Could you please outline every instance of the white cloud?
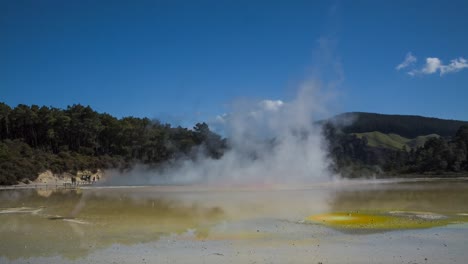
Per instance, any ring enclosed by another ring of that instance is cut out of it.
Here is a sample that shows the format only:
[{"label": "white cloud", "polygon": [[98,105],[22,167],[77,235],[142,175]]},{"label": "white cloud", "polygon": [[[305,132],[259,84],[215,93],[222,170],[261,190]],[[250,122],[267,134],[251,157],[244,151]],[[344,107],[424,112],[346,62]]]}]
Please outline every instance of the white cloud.
[{"label": "white cloud", "polygon": [[407,75],[414,76],[419,73],[418,72],[417,70],[414,70],[407,72],[409,74]]},{"label": "white cloud", "polygon": [[280,100],[263,100],[260,102],[260,106],[265,110],[270,111],[278,111],[284,104],[284,102]]},{"label": "white cloud", "polygon": [[[257,119],[261,119],[268,115],[277,114],[276,112],[280,111],[286,104],[281,100],[273,100],[265,99],[260,101],[255,102],[255,108],[249,112],[248,115],[251,118]],[[218,125],[225,125],[231,121],[229,120],[233,117],[228,113],[224,113],[220,115],[217,115],[214,119],[212,123]]]},{"label": "white cloud", "polygon": [[396,69],[397,71],[405,68],[413,64],[417,61],[417,58],[415,56],[414,57],[410,51],[406,56],[404,61],[398,65],[397,65]]},{"label": "white cloud", "polygon": [[218,115],[215,117],[215,121],[218,123],[222,123],[222,124],[226,123],[228,116],[225,112],[224,114],[220,115]]},{"label": "white cloud", "polygon": [[440,74],[442,75],[447,73],[456,72],[460,71],[465,68],[468,68],[468,65],[467,60],[461,57],[460,58],[451,60],[451,63],[448,65],[444,65],[440,66]]},{"label": "white cloud", "polygon": [[440,60],[437,58],[432,58],[428,57],[430,58],[426,58],[426,64],[424,67],[421,71],[422,73],[427,74],[431,74],[436,72],[441,66],[442,65]]},{"label": "white cloud", "polygon": [[[443,61],[436,57],[427,57],[425,63],[422,68],[418,69],[413,69],[407,72],[409,75],[413,76],[423,74],[428,75],[433,74],[439,72],[440,76],[444,75],[448,73],[452,73],[460,71],[468,67],[468,61],[461,57],[451,60],[450,64],[444,65]],[[406,58],[404,62],[396,67],[398,71],[400,65],[404,65]],[[403,68],[408,66],[402,66]]]}]

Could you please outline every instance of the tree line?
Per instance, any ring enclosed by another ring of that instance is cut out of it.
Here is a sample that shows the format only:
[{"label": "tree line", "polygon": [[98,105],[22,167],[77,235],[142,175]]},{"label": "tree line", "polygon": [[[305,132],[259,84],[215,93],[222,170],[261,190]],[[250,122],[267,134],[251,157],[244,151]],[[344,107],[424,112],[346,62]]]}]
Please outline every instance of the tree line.
[{"label": "tree line", "polygon": [[142,163],[157,167],[161,163],[183,157],[192,158],[200,151],[213,158],[220,158],[226,146],[226,141],[219,135],[211,131],[206,123],[198,123],[191,129],[176,127],[146,118],[126,117],[119,119],[105,113],[98,113],[90,107],[78,104],[69,106],[65,109],[35,105],[29,106],[21,104],[13,108],[4,103],[0,103],[0,184],[13,184],[24,179],[34,180],[40,172],[49,169],[56,173],[68,172],[75,173],[79,170],[117,168],[123,169],[131,167],[134,163]]},{"label": "tree line", "polygon": [[[13,108],[0,102],[0,184],[14,184],[20,181],[34,180],[40,172],[47,170],[57,173],[69,172],[73,174],[81,170],[92,170],[114,168],[125,170],[138,163],[156,167],[164,163],[183,158],[195,159],[201,153],[215,159],[219,159],[229,147],[226,139],[211,131],[206,123],[198,123],[191,129],[176,127],[146,118],[126,117],[120,119],[105,113],[98,113],[90,107],[78,104],[62,109],[52,107],[21,104]],[[431,120],[415,129],[430,133],[437,131],[456,131],[453,135],[431,138],[420,148],[395,150],[368,146],[366,137],[359,138],[351,133],[358,128],[364,130],[370,127],[377,131],[382,130],[378,118],[383,114],[360,115],[360,121],[351,126],[339,127],[333,122],[322,122],[322,131],[328,142],[332,170],[346,177],[359,177],[373,175],[387,176],[406,174],[425,174],[464,173],[468,172],[468,126],[461,121]],[[394,116],[387,117],[384,128],[395,134],[394,129],[403,129],[409,135],[418,135],[411,131],[408,121],[414,122],[414,116],[408,119],[397,116],[393,125],[390,121]],[[457,130],[452,126],[462,124]],[[437,127],[450,124],[450,127]]]}]

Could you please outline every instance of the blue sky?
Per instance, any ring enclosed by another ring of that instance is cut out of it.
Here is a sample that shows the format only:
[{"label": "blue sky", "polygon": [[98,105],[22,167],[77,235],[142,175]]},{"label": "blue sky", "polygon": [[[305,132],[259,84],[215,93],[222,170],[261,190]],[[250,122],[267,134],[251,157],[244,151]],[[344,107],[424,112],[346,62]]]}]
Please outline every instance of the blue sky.
[{"label": "blue sky", "polygon": [[240,98],[255,100],[269,99],[286,101],[294,96],[294,91],[305,79],[318,78],[325,83],[339,81],[333,92],[337,95],[330,108],[330,114],[348,111],[360,111],[399,114],[410,114],[468,120],[468,29],[468,1],[238,1],[157,1],[33,1],[1,0],[0,8],[0,100],[12,106],[22,103],[53,106],[62,108],[75,103],[89,105],[98,111],[118,116],[142,116],[183,124],[210,119],[225,112],[229,103]]}]

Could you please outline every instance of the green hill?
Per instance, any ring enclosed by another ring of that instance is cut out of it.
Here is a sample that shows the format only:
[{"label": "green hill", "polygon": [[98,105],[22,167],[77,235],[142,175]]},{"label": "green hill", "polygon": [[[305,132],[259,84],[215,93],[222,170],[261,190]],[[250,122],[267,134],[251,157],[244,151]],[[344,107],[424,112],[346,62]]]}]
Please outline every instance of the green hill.
[{"label": "green hill", "polygon": [[416,148],[424,146],[424,145],[428,139],[435,137],[439,138],[440,136],[436,134],[432,134],[424,136],[419,136],[413,139],[406,143],[410,148]]},{"label": "green hill", "polygon": [[435,137],[439,137],[439,135],[433,134],[428,135],[424,136],[419,136],[415,138],[411,139],[403,137],[399,135],[391,133],[392,134],[385,134],[381,132],[377,131],[361,133],[352,133],[359,138],[366,138],[368,146],[375,147],[392,149],[397,150],[402,150],[404,146],[407,149],[415,148],[423,146],[426,141],[430,138]]},{"label": "green hill", "polygon": [[417,138],[418,136],[436,134],[445,137],[452,137],[462,125],[468,125],[468,121],[450,120],[427,117],[407,115],[391,115],[371,113],[355,112],[351,112],[338,115],[331,119],[331,124],[341,124],[342,131],[346,133],[365,133],[374,131],[378,131],[384,134],[396,134],[409,139]]}]

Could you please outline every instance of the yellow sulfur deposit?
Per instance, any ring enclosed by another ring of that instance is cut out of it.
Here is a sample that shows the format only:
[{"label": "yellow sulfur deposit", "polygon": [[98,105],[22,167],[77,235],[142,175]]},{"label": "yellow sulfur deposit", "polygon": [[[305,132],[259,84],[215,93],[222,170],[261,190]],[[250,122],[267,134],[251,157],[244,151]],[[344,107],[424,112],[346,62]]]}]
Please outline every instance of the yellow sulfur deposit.
[{"label": "yellow sulfur deposit", "polygon": [[417,214],[409,212],[406,214],[401,213],[395,214],[391,212],[387,213],[358,213],[336,212],[337,213],[332,213],[313,215],[306,218],[307,222],[317,223],[336,228],[343,229],[365,229],[384,230],[407,229],[430,228],[430,227],[441,226],[456,222],[462,219],[452,219],[448,217],[442,217],[434,219],[426,217],[429,213],[423,213]]}]

